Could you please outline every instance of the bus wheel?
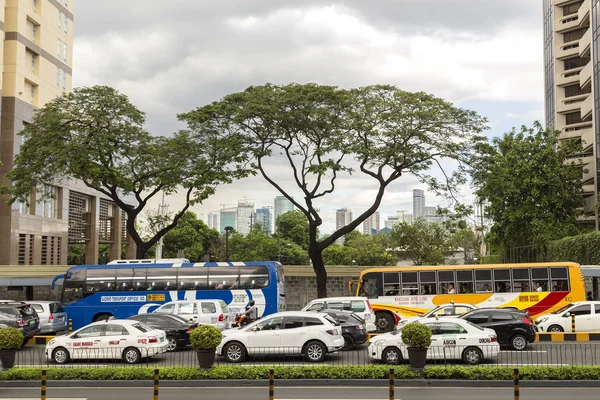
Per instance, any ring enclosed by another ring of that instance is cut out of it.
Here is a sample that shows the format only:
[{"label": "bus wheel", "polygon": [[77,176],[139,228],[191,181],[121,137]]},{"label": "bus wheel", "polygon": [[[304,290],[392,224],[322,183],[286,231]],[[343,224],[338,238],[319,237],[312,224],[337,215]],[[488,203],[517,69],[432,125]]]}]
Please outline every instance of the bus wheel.
[{"label": "bus wheel", "polygon": [[377,331],[382,332],[388,332],[393,330],[394,326],[394,319],[389,313],[381,312],[380,313],[376,313],[376,325]]},{"label": "bus wheel", "polygon": [[93,322],[101,321],[105,321],[109,319],[109,318],[113,316],[110,314],[99,314],[94,317]]}]

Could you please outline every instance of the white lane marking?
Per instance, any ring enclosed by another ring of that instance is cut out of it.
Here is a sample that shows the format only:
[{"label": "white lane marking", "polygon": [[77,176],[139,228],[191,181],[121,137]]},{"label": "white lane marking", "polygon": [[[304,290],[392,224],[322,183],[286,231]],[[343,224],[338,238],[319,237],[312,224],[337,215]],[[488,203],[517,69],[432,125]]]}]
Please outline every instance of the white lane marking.
[{"label": "white lane marking", "polygon": [[519,353],[523,354],[534,353],[547,353],[547,351],[535,350],[524,350],[520,351],[514,350],[501,350],[500,353]]},{"label": "white lane marking", "polygon": [[544,366],[542,367],[551,366],[568,366],[571,364],[549,363],[542,363],[544,364],[536,363],[497,363],[491,364],[487,363],[489,364],[479,364],[482,366],[502,366],[515,367],[532,366],[539,367]]},{"label": "white lane marking", "polygon": [[37,364],[19,364],[14,367],[25,368],[64,368],[83,367],[94,368],[103,367],[107,367],[110,365],[106,364],[81,364],[59,365]]},{"label": "white lane marking", "polygon": [[[47,400],[87,400],[87,398],[59,398],[47,397]],[[39,396],[38,398],[6,398],[2,400],[39,400]]]}]

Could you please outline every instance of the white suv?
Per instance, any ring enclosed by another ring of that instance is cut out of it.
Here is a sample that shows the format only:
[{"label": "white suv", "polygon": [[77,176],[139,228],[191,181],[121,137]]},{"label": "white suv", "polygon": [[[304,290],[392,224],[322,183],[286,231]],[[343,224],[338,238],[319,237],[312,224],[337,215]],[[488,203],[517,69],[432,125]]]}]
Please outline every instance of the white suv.
[{"label": "white suv", "polygon": [[375,313],[367,297],[333,297],[331,298],[322,298],[313,300],[306,305],[301,311],[320,311],[325,309],[344,310],[351,311],[357,314],[365,320],[367,332],[375,332],[377,329],[375,323]]},{"label": "white suv", "polygon": [[600,301],[583,301],[569,304],[551,313],[536,318],[535,323],[538,329],[543,332],[572,332],[572,315],[575,315],[575,330],[578,332],[591,332],[600,331]]},{"label": "white suv", "polygon": [[239,329],[231,329],[223,332],[222,340],[216,350],[216,354],[225,357],[227,361],[236,363],[244,361],[247,355],[286,354],[303,354],[308,361],[313,362],[323,361],[327,353],[338,351],[344,347],[344,341],[340,324],[328,315],[320,313],[292,312],[281,312],[263,318]]},{"label": "white suv", "polygon": [[174,314],[196,323],[214,326],[221,330],[228,329],[233,321],[227,306],[223,300],[182,300],[167,302],[152,312],[157,313]]}]

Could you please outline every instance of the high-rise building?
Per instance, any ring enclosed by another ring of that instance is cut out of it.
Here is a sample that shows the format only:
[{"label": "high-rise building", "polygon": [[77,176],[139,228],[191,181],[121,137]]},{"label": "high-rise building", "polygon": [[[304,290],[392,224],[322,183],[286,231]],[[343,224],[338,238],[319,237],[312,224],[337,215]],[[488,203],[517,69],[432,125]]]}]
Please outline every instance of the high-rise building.
[{"label": "high-rise building", "polygon": [[560,131],[560,140],[581,140],[584,150],[574,158],[581,159],[582,175],[581,179],[585,202],[582,216],[578,218],[581,223],[596,226],[597,215],[594,206],[598,198],[598,178],[600,174],[600,153],[597,149],[600,144],[600,125],[595,121],[600,121],[600,51],[598,51],[600,44],[600,0],[573,1],[569,0],[543,0],[543,5],[545,96],[545,118],[547,127]]},{"label": "high-rise building", "polygon": [[389,216],[384,222],[384,227],[389,229],[393,229],[394,225],[399,224],[397,223],[401,222],[400,218],[397,216]]},{"label": "high-rise building", "polygon": [[372,235],[377,233],[380,229],[380,212],[376,211],[363,222],[363,234],[366,235]]},{"label": "high-rise building", "polygon": [[424,217],[427,221],[437,223],[442,223],[444,219],[442,215],[438,215],[438,212],[437,207],[425,207],[425,213]]},{"label": "high-rise building", "polygon": [[[294,207],[293,203],[284,196],[276,196],[274,200],[274,224],[277,224],[277,219],[283,214],[290,211],[294,211]],[[278,229],[275,227],[275,232]]]},{"label": "high-rise building", "polygon": [[[0,0],[0,28],[2,40],[0,47],[0,71],[2,75],[1,90],[0,169],[1,183],[11,184],[4,176],[12,168],[14,158],[18,153],[23,140],[18,134],[26,124],[31,122],[36,111],[51,100],[71,90],[73,50],[73,0]],[[29,204],[19,203],[7,204],[8,196],[0,196],[0,265],[66,265],[69,246],[73,244],[82,245],[85,249],[85,257],[70,262],[94,264],[98,262],[99,242],[110,244],[110,259],[119,259],[124,244],[127,258],[135,258],[135,245],[124,229],[126,216],[111,199],[75,180],[64,180],[54,185],[47,185],[43,190],[52,194],[53,198],[43,202],[36,201],[37,193],[32,193]],[[127,204],[136,204],[131,198],[125,198]]]},{"label": "high-rise building", "polygon": [[[349,224],[352,222],[352,212],[350,209],[346,208],[343,208],[336,210],[336,231]],[[344,237],[342,237],[336,240],[339,244],[344,244]]]},{"label": "high-rise building", "polygon": [[254,214],[254,218],[253,225],[260,224],[267,232],[272,233],[271,228],[271,212],[268,207],[257,208]]},{"label": "high-rise building", "polygon": [[220,230],[219,229],[219,213],[212,212],[208,212],[210,213],[207,213],[207,224],[210,229]]},{"label": "high-rise building", "polygon": [[225,233],[225,228],[230,227],[236,230],[237,214],[237,208],[225,208],[219,211],[220,218],[219,225],[219,230],[221,234]]},{"label": "high-rise building", "polygon": [[425,215],[425,195],[423,190],[417,189],[413,189],[413,216],[415,220]]},{"label": "high-rise building", "polygon": [[238,203],[236,217],[236,231],[243,235],[247,235],[251,230],[253,224],[254,212],[254,202],[247,200],[239,200]]}]

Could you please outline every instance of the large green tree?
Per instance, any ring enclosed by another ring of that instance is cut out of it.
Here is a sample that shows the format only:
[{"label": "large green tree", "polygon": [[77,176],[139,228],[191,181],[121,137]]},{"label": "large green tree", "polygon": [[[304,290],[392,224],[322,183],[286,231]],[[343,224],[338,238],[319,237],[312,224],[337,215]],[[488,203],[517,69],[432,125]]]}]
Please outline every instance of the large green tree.
[{"label": "large green tree", "polygon": [[191,211],[187,211],[180,219],[175,227],[168,232],[163,239],[163,258],[175,258],[180,250],[183,251],[184,256],[192,261],[202,261],[207,254],[209,256],[215,253],[215,244],[219,239],[219,231],[210,228]]},{"label": "large green tree", "polygon": [[347,234],[343,245],[335,243],[326,248],[323,252],[323,258],[326,265],[350,265],[373,266],[382,266],[395,265],[398,257],[389,251],[387,234],[367,235],[363,235],[359,232],[355,230]]},{"label": "large green tree", "polygon": [[283,239],[290,240],[298,245],[306,251],[308,249],[310,241],[309,236],[309,222],[305,215],[300,210],[294,210],[285,213],[278,217],[278,219],[275,223],[276,230],[276,235]]},{"label": "large green tree", "polygon": [[245,236],[234,231],[230,236],[229,241],[229,261],[251,261],[278,260],[287,265],[306,265],[308,262],[307,252],[295,243],[287,239],[276,238],[268,233],[268,230],[258,224],[253,227],[252,231]]},{"label": "large green tree", "polygon": [[[378,209],[386,189],[405,174],[415,175],[436,190],[453,190],[456,184],[465,180],[463,175],[446,172],[441,183],[427,173],[434,166],[444,168],[443,159],[452,159],[460,163],[473,157],[473,144],[481,139],[479,135],[485,127],[485,120],[474,112],[458,108],[443,100],[422,92],[412,93],[387,85],[377,85],[348,90],[314,84],[291,84],[283,86],[268,84],[249,88],[242,92],[231,94],[218,101],[179,116],[183,121],[210,131],[240,132],[245,135],[248,149],[253,153],[255,164],[263,178],[273,186],[308,218],[309,241],[308,252],[317,277],[317,295],[324,298],[327,294],[327,275],[322,254],[324,250],[338,239],[355,229]],[[318,231],[323,222],[318,203],[328,196],[339,196],[334,193],[340,176],[344,173],[358,173],[370,179],[375,189],[375,194],[371,204],[351,222],[325,238],[319,238]],[[287,168],[289,175],[286,179],[282,173]]]},{"label": "large green tree", "polygon": [[502,256],[507,256],[512,248],[526,247],[541,248],[550,240],[577,233],[576,220],[579,214],[578,210],[583,204],[581,156],[584,148],[589,148],[590,144],[583,144],[577,140],[559,140],[559,132],[543,128],[537,121],[532,127],[522,127],[478,146],[481,155],[475,162],[471,171],[477,195],[487,203],[485,210],[487,215],[493,223],[489,237]]},{"label": "large green tree", "polygon": [[[44,185],[58,184],[63,179],[77,179],[108,197],[127,214],[127,230],[137,247],[137,258],[143,258],[149,248],[174,227],[190,206],[201,202],[214,192],[216,186],[249,174],[240,135],[216,129],[200,129],[192,125],[167,137],[152,135],[144,129],[145,114],[133,105],[126,96],[107,86],[77,88],[72,92],[50,101],[36,113],[32,121],[20,134],[23,138],[23,144],[14,162],[14,167],[7,175],[11,182],[12,201],[29,202],[32,189],[37,187],[39,193],[46,193]],[[136,227],[136,220],[152,198],[163,191],[166,195],[179,191],[184,205],[173,213],[173,218],[153,235],[144,240]],[[45,194],[36,200],[44,200]]]},{"label": "large green tree", "polygon": [[442,224],[427,221],[423,218],[419,218],[411,224],[404,222],[397,223],[392,229],[391,236],[391,241],[393,248],[397,251],[400,256],[407,257],[412,260],[414,265],[434,265],[443,264],[451,248],[451,235]]}]

